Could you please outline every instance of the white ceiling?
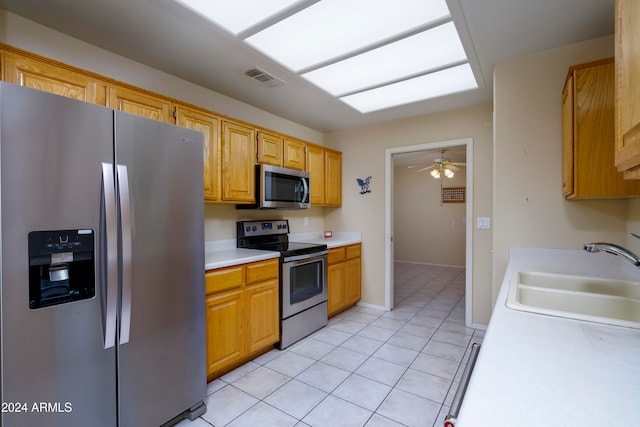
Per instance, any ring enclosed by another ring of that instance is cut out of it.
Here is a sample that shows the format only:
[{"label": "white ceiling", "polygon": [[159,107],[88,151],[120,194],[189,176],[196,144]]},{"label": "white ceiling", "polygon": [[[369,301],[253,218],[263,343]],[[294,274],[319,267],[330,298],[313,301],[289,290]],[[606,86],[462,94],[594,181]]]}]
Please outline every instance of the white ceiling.
[{"label": "white ceiling", "polygon": [[[361,114],[238,40],[233,36],[191,11],[170,0],[0,0],[0,8],[4,9],[100,47],[192,82],[322,132],[349,128],[485,102],[492,101],[492,70],[495,63],[504,59],[611,34],[614,30],[614,0],[447,0],[450,9],[479,79],[480,89],[365,114]],[[269,87],[244,75],[244,70],[257,66],[285,81],[285,85]]]}]

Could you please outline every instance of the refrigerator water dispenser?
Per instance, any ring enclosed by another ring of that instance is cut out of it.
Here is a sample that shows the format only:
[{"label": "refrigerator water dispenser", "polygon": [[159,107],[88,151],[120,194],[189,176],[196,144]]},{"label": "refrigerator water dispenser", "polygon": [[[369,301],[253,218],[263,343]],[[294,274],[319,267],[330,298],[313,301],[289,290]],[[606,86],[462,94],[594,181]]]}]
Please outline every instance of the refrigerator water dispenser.
[{"label": "refrigerator water dispenser", "polygon": [[81,229],[77,230],[31,231],[28,236],[29,266],[29,308],[36,309],[95,297],[94,237],[93,230]]}]

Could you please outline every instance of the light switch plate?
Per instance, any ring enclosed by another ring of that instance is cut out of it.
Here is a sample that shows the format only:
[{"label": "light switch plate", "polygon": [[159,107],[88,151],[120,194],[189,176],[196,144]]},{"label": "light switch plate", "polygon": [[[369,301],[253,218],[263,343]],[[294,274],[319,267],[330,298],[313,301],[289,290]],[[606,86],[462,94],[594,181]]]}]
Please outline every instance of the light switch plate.
[{"label": "light switch plate", "polygon": [[491,229],[491,218],[489,217],[477,217],[477,229]]}]

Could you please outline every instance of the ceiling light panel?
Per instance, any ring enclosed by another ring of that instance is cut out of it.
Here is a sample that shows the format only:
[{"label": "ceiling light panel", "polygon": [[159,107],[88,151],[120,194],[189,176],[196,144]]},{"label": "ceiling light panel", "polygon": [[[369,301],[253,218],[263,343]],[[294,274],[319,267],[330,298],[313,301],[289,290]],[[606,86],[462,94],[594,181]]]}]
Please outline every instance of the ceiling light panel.
[{"label": "ceiling light panel", "polygon": [[396,0],[392,2],[380,0],[322,0],[295,14],[249,37],[245,41],[268,56],[296,72],[333,60],[416,29],[449,17],[450,13],[445,0]]},{"label": "ceiling light panel", "polygon": [[477,84],[469,63],[450,68],[393,84],[339,98],[344,102],[361,112],[366,113],[391,107],[410,103],[477,88]]},{"label": "ceiling light panel", "polygon": [[226,29],[236,35],[250,27],[268,18],[300,1],[301,0],[242,0],[238,1],[220,0],[173,0],[184,5]]},{"label": "ceiling light panel", "polygon": [[456,65],[466,60],[465,52],[453,22],[450,22],[379,48],[307,73],[301,76],[335,96],[349,93],[423,73],[450,65]]}]

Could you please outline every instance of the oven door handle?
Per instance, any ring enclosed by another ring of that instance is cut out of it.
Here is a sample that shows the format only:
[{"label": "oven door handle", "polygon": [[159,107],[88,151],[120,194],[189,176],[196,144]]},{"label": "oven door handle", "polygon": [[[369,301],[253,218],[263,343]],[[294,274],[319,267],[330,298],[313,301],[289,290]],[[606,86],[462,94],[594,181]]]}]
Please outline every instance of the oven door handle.
[{"label": "oven door handle", "polygon": [[328,250],[323,250],[323,251],[311,253],[311,254],[299,255],[287,257],[286,256],[283,260],[284,263],[288,262],[317,258],[328,254]]}]

